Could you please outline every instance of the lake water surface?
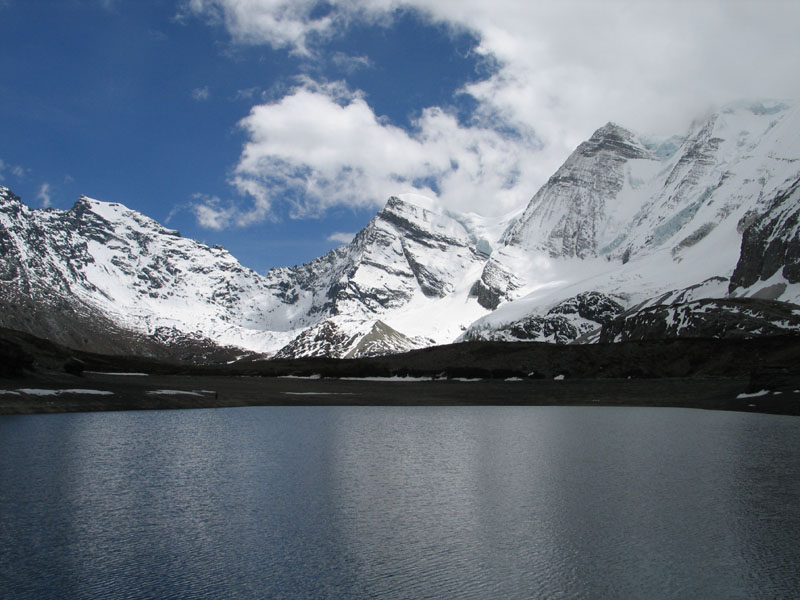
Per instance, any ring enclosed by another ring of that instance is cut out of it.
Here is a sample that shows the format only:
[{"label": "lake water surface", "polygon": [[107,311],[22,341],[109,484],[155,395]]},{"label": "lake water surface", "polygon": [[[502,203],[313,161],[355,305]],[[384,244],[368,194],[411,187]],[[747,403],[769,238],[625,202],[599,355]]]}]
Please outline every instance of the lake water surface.
[{"label": "lake water surface", "polygon": [[800,420],[795,417],[673,409],[574,407],[261,407],[160,412],[123,412],[0,417],[0,598],[176,598],[798,598],[800,589]]}]

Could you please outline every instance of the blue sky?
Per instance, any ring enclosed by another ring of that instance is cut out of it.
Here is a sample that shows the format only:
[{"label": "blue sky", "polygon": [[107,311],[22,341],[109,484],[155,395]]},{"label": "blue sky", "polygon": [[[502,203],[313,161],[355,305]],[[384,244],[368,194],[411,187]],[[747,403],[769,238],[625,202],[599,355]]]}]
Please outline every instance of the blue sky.
[{"label": "blue sky", "polygon": [[800,3],[789,1],[612,2],[480,0],[343,0],[329,3],[310,0],[0,0],[0,81],[0,180],[33,207],[69,208],[81,194],[125,204],[206,243],[224,245],[245,264],[260,271],[308,261],[341,243],[368,221],[391,194],[413,192],[436,196],[447,208],[499,215],[522,207],[575,146],[610,119],[647,134],[682,133],[692,118],[720,103],[743,98],[795,98],[800,96],[800,43],[793,29],[800,18]]}]

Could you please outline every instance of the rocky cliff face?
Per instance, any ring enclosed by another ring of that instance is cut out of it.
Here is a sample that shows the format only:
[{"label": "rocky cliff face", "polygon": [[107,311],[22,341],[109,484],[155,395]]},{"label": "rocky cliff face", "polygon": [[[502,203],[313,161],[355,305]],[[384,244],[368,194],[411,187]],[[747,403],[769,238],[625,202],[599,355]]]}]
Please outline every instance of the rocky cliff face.
[{"label": "rocky cliff face", "polygon": [[356,237],[351,243],[301,267],[272,270],[268,277],[274,287],[286,289],[285,298],[289,304],[306,295],[311,295],[311,311],[334,315],[345,314],[351,316],[377,314],[403,306],[416,297],[442,298],[452,293],[466,272],[483,263],[486,258],[477,250],[474,238],[463,225],[440,209],[430,200],[420,197],[391,197],[386,205]]},{"label": "rocky cliff face", "polygon": [[760,281],[768,281],[777,274],[784,281],[777,281],[772,290],[773,295],[778,296],[786,289],[786,285],[800,282],[800,179],[795,179],[785,190],[781,190],[767,206],[765,211],[759,215],[746,215],[740,224],[743,229],[740,256],[730,280],[729,292],[734,292],[740,288],[749,288]]},{"label": "rocky cliff face", "polygon": [[465,341],[487,340],[494,341],[543,341],[557,343],[571,343],[586,335],[612,322],[623,310],[623,306],[612,298],[594,291],[581,293],[572,298],[566,299],[550,309],[543,315],[533,314],[499,327],[487,327],[483,329],[476,326],[471,327],[461,339]]},{"label": "rocky cliff face", "polygon": [[660,304],[630,311],[604,324],[598,341],[606,343],[636,340],[684,338],[749,338],[782,335],[800,335],[800,306],[787,303],[752,298],[734,299],[704,299],[686,303]]}]

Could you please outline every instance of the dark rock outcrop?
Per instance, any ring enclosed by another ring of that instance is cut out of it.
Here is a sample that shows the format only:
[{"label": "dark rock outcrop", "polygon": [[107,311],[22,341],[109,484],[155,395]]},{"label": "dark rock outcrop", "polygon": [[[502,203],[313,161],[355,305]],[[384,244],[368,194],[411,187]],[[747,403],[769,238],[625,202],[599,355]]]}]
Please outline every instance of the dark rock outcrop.
[{"label": "dark rock outcrop", "polygon": [[592,331],[609,323],[623,311],[623,306],[608,296],[599,292],[593,291],[582,293],[561,302],[542,315],[532,315],[495,329],[473,328],[464,335],[464,341],[489,340],[546,341],[561,344],[567,344]]},{"label": "dark rock outcrop", "polygon": [[679,304],[660,304],[626,312],[603,326],[599,341],[605,343],[639,340],[660,340],[680,338],[711,338],[734,339],[794,335],[800,335],[800,306],[782,302],[748,298],[733,299],[705,299]]},{"label": "dark rock outcrop", "polygon": [[790,284],[800,282],[800,178],[774,198],[762,216],[749,218],[742,239],[740,257],[730,281],[729,291],[749,287],[760,280],[767,280],[779,271]]}]

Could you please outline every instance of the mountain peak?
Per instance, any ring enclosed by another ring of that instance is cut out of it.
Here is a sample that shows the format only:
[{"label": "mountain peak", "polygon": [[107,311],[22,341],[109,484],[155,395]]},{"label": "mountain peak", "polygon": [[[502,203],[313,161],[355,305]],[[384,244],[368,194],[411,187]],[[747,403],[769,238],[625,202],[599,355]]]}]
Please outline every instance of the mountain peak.
[{"label": "mountain peak", "polygon": [[387,201],[383,209],[379,214],[393,213],[414,220],[418,220],[427,221],[426,215],[439,215],[443,213],[443,209],[436,200],[421,195],[408,193],[407,194],[393,195]]},{"label": "mountain peak", "polygon": [[590,139],[601,137],[614,136],[629,136],[634,135],[628,129],[612,121],[610,121],[596,130]]},{"label": "mountain peak", "polygon": [[81,195],[75,202],[72,208],[73,212],[81,212],[92,209],[92,203],[91,199],[84,195]]},{"label": "mountain peak", "polygon": [[118,221],[123,214],[135,212],[120,203],[110,202],[106,202],[91,198],[85,195],[81,195],[73,206],[73,211],[80,212],[90,211],[103,218],[109,221]]},{"label": "mountain peak", "polygon": [[[271,270],[265,277],[244,268],[227,252],[184,238],[127,206],[81,196],[70,210],[33,210],[0,185],[0,299],[5,299],[0,324],[28,328],[32,333],[69,341],[83,348],[97,338],[107,347],[115,337],[164,342],[187,336],[285,356],[330,355],[369,355],[451,341],[489,310],[494,315],[472,331],[495,330],[514,339],[598,340],[598,328],[622,310],[636,311],[732,294],[795,301],[800,297],[798,194],[800,175],[800,106],[786,102],[750,102],[725,106],[695,122],[685,136],[660,140],[643,138],[613,122],[606,123],[574,151],[513,221],[457,213],[434,198],[412,193],[393,196],[351,242],[303,266]],[[27,307],[38,301],[47,319],[32,317]],[[676,321],[669,310],[649,325]],[[705,312],[707,305],[692,305],[692,312]]]},{"label": "mountain peak", "polygon": [[626,159],[645,158],[650,157],[650,153],[634,133],[613,122],[610,122],[595,131],[588,141],[579,146],[576,152],[583,156],[591,157],[602,151],[614,154]]},{"label": "mountain peak", "polygon": [[20,198],[13,193],[10,189],[4,186],[0,185],[0,206],[5,205],[12,205],[16,206],[21,204]]},{"label": "mountain peak", "polygon": [[441,207],[437,201],[428,197],[422,195],[411,193],[406,193],[393,196],[388,200],[387,205],[390,204],[396,205],[400,203],[407,205],[415,206],[432,212],[441,212]]},{"label": "mountain peak", "polygon": [[572,257],[585,258],[596,256],[608,229],[609,207],[626,184],[628,161],[638,159],[651,160],[655,157],[634,133],[610,121],[594,133],[588,141],[581,143],[560,168],[536,194],[518,220],[507,229],[503,237],[504,243],[528,249],[545,251],[553,257]]}]

